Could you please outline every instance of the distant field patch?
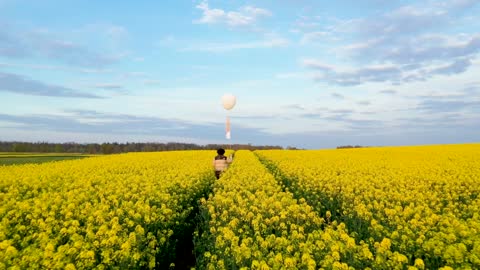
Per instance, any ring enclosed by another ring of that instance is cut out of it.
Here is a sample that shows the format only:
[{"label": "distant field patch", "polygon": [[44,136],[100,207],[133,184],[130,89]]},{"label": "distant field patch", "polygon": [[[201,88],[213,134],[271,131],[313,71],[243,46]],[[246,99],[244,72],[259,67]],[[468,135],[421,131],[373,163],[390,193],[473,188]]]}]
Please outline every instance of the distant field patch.
[{"label": "distant field patch", "polygon": [[41,163],[57,161],[66,160],[80,159],[90,157],[90,155],[75,154],[67,153],[8,153],[2,152],[0,155],[0,166],[5,165],[27,164],[32,163]]}]

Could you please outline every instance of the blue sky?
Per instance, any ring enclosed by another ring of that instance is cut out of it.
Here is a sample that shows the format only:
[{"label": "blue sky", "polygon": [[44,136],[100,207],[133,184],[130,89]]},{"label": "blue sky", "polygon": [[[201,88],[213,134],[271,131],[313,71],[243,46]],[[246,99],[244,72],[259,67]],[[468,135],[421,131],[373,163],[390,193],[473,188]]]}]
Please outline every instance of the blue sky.
[{"label": "blue sky", "polygon": [[348,144],[373,145],[406,145],[473,142],[480,142],[480,1],[466,0],[422,1],[382,1],[378,0],[342,1],[287,0],[243,1],[105,1],[0,0],[0,140],[67,142],[145,141],[154,142],[176,141],[200,143],[225,143],[224,125],[226,113],[221,106],[221,97],[225,92],[237,95],[237,105],[230,113],[232,121],[232,143],[269,144],[310,148],[327,148]]}]

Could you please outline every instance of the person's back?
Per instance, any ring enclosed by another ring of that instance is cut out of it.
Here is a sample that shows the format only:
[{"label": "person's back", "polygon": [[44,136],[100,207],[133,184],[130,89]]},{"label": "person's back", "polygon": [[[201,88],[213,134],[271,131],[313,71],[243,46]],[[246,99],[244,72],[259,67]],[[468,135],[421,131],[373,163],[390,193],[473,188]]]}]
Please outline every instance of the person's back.
[{"label": "person's back", "polygon": [[218,149],[217,152],[218,155],[214,157],[213,164],[215,171],[216,178],[219,179],[222,173],[228,168],[228,164],[232,162],[231,159],[230,159],[225,156],[224,157],[225,151],[224,149]]}]

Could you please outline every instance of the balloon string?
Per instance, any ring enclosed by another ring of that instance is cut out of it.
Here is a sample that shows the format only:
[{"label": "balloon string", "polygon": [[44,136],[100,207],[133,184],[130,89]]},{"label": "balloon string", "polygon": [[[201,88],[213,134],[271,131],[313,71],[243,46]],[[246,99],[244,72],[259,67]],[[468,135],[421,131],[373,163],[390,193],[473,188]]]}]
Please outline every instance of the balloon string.
[{"label": "balloon string", "polygon": [[231,128],[230,123],[230,119],[228,115],[227,114],[226,121],[226,132],[229,132]]}]

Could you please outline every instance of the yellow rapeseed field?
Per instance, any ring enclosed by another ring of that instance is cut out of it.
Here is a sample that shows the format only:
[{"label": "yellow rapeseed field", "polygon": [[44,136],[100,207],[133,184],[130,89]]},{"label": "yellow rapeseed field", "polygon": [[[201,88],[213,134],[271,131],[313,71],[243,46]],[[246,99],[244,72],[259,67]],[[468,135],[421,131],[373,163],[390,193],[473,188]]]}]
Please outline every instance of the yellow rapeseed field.
[{"label": "yellow rapeseed field", "polygon": [[374,258],[367,245],[357,245],[354,239],[347,234],[344,225],[331,224],[326,227],[324,222],[303,199],[296,200],[291,193],[282,191],[282,187],[255,156],[251,151],[237,151],[236,160],[226,174],[214,186],[213,193],[208,200],[204,200],[201,214],[205,222],[204,227],[197,232],[197,252],[200,258],[199,269],[315,269],[319,268],[332,269],[348,269],[348,265],[359,266],[358,262],[368,261]]},{"label": "yellow rapeseed field", "polygon": [[126,154],[36,165],[10,166],[0,167],[0,269],[108,269],[125,269],[154,268],[160,261],[174,252],[171,237],[177,231],[181,231],[186,218],[193,209],[197,199],[205,193],[215,179],[210,165],[214,151],[186,151],[182,152]]},{"label": "yellow rapeseed field", "polygon": [[364,265],[379,269],[413,269],[418,268],[435,269],[439,268],[480,269],[480,143],[467,145],[451,145],[408,147],[393,147],[335,150],[309,151],[258,151],[257,153],[278,178],[296,197],[303,198],[322,216],[343,223],[357,243],[367,243],[375,258],[373,263]]},{"label": "yellow rapeseed field", "polygon": [[480,269],[480,144],[406,147],[390,147],[334,150],[291,150],[237,151],[232,166],[216,181],[211,164],[215,151],[190,151],[124,154],[36,165],[0,166],[0,269],[137,269],[175,267],[176,246],[181,237],[193,238],[197,269]]}]

